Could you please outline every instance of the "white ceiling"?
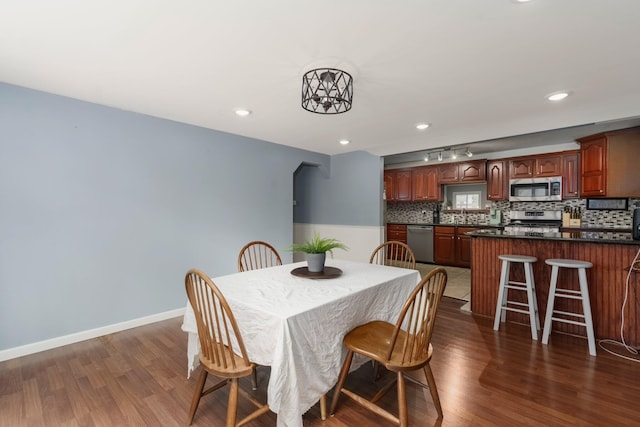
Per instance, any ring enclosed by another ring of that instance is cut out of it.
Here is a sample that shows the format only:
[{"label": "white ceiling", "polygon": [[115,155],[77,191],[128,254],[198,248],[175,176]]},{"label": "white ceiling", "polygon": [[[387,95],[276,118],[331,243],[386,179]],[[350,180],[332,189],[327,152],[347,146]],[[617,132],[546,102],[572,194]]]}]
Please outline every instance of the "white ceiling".
[{"label": "white ceiling", "polygon": [[[329,154],[365,150],[377,155],[389,155],[640,116],[640,0],[537,0],[521,5],[512,0],[333,0],[315,1],[293,0],[190,0],[22,0],[3,2],[0,11],[0,81],[131,111]],[[337,67],[354,76],[353,110],[339,115],[317,115],[301,109],[301,75],[315,67]],[[550,103],[544,96],[557,90],[570,90],[572,95],[560,103]],[[232,113],[237,106],[254,112],[243,119]],[[414,126],[421,121],[433,124],[428,130],[418,131]],[[343,138],[353,141],[345,147],[337,143]]]}]

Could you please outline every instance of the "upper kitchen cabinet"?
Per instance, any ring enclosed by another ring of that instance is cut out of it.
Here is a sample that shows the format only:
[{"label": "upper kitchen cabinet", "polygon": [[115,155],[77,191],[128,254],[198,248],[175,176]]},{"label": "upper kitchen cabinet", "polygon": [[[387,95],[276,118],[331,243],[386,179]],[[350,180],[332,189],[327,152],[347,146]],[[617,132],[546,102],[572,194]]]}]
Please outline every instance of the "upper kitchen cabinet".
[{"label": "upper kitchen cabinet", "polygon": [[562,155],[563,167],[562,165],[563,175],[563,199],[576,198],[580,196],[579,186],[580,178],[580,174],[579,151],[569,152]]},{"label": "upper kitchen cabinet", "polygon": [[487,200],[508,200],[508,185],[507,162],[506,160],[489,160],[486,165],[487,191]]},{"label": "upper kitchen cabinet", "polygon": [[581,146],[580,151],[580,196],[585,197],[603,196],[610,197],[640,197],[640,180],[636,179],[637,169],[637,162],[640,157],[640,127],[603,133],[577,139]]},{"label": "upper kitchen cabinet", "polygon": [[485,172],[486,164],[486,160],[478,160],[474,161],[451,163],[438,166],[438,179],[440,184],[459,183],[463,183],[484,182],[486,178]]},{"label": "upper kitchen cabinet", "polygon": [[559,155],[553,155],[549,156],[545,155],[539,155],[537,156],[531,156],[524,158],[512,159],[509,166],[510,178],[514,179],[523,178],[543,177],[562,176],[562,157]]},{"label": "upper kitchen cabinet", "polygon": [[397,169],[395,170],[385,170],[384,175],[385,193],[387,201],[411,201],[412,197],[412,169]]},{"label": "upper kitchen cabinet", "polygon": [[438,180],[438,166],[420,166],[422,167],[413,168],[412,173],[413,174],[412,181],[412,200],[417,201],[440,201],[442,196],[441,187]]},{"label": "upper kitchen cabinet", "polygon": [[510,178],[532,178],[534,175],[534,160],[531,158],[524,159],[519,159],[511,160],[509,166],[510,174]]},{"label": "upper kitchen cabinet", "polygon": [[538,156],[535,158],[535,162],[534,177],[547,177],[562,176],[562,159],[561,155],[554,155],[552,156]]}]

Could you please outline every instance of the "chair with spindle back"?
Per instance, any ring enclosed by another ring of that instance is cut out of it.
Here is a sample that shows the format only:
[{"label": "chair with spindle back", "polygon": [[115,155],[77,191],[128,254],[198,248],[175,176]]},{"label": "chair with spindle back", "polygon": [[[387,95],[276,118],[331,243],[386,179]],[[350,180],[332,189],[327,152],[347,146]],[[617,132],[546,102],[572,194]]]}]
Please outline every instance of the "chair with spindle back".
[{"label": "chair with spindle back", "polygon": [[281,257],[275,248],[268,243],[261,241],[252,241],[245,245],[240,251],[238,258],[238,271],[241,272],[270,267],[278,265],[282,265]]},{"label": "chair with spindle back", "polygon": [[[429,390],[440,419],[443,415],[435,381],[429,363],[433,353],[433,348],[430,342],[434,326],[437,310],[447,282],[447,272],[442,268],[436,268],[426,275],[416,287],[406,301],[395,325],[382,321],[373,321],[357,327],[348,333],[343,340],[347,353],[333,396],[330,413],[334,415],[340,394],[344,393],[357,403],[390,421],[403,427],[407,426],[408,419],[405,378]],[[368,400],[344,387],[350,368],[354,353],[370,358],[396,374],[392,381],[384,385],[372,399]],[[392,387],[397,382],[399,418],[375,404]],[[405,373],[423,369],[427,385],[410,376],[405,377]]]},{"label": "chair with spindle back", "polygon": [[[199,359],[202,370],[196,386],[188,417],[188,425],[192,424],[201,397],[230,384],[226,421],[226,427],[242,425],[269,411],[269,406],[260,403],[243,390],[239,388],[238,379],[252,375],[255,369],[255,364],[250,361],[233,314],[223,295],[210,278],[199,270],[191,269],[185,277],[185,286],[187,295],[195,315],[200,345],[200,352]],[[257,406],[256,410],[236,424],[236,417],[239,393]],[[204,387],[209,373],[223,379],[205,390]],[[233,344],[237,344],[238,354],[233,349]]]},{"label": "chair with spindle back", "polygon": [[387,241],[376,248],[373,252],[370,258],[370,263],[373,264],[386,265],[410,269],[416,269],[416,264],[415,257],[413,252],[407,244],[399,241]]}]

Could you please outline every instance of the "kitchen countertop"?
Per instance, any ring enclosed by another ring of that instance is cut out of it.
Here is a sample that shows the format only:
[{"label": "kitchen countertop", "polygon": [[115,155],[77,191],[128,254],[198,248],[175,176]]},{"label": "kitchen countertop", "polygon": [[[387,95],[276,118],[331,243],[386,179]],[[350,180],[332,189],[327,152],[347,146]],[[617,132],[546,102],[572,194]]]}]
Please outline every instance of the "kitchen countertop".
[{"label": "kitchen countertop", "polygon": [[553,233],[538,233],[510,232],[502,230],[490,229],[486,229],[465,233],[473,237],[487,237],[496,238],[519,239],[552,240],[558,240],[582,242],[623,244],[634,245],[640,245],[640,240],[633,240],[631,232],[576,231]]},{"label": "kitchen countertop", "polygon": [[469,227],[476,228],[474,227],[480,228],[478,227],[487,228],[503,228],[505,225],[495,225],[472,223],[467,223],[463,224],[461,223],[457,224],[453,223],[440,223],[436,224],[432,223],[427,223],[405,222],[397,222],[389,222],[385,225],[405,225],[409,226],[413,225],[424,226],[430,226],[459,227]]}]

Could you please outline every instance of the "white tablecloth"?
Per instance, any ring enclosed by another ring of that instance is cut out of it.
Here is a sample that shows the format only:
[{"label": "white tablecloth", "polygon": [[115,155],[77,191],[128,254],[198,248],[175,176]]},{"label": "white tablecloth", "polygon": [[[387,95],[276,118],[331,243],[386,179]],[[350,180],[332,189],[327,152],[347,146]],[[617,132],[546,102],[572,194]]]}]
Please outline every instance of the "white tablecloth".
[{"label": "white tablecloth", "polygon": [[[272,366],[267,392],[270,409],[278,415],[278,426],[297,427],[302,426],[302,415],[336,384],[345,353],[342,344],[343,336],[354,327],[372,320],[385,320],[395,323],[403,304],[420,279],[418,271],[341,260],[329,259],[326,265],[342,269],[343,275],[333,279],[309,279],[290,275],[294,268],[306,266],[306,262],[284,265],[212,278],[227,300],[237,321],[250,359],[260,365]],[[189,374],[197,366],[199,346],[193,308],[187,303],[182,329],[189,334]]]}]

